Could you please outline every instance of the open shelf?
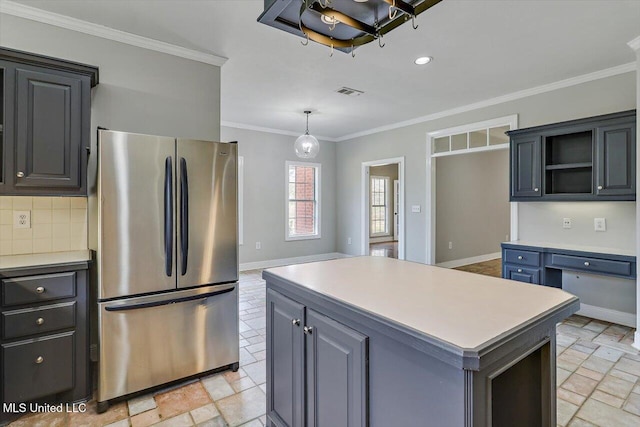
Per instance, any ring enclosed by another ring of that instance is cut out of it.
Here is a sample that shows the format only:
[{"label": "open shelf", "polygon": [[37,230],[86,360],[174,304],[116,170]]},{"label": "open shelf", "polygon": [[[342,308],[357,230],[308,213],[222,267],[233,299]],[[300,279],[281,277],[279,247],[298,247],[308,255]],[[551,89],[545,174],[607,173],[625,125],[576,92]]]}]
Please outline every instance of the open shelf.
[{"label": "open shelf", "polygon": [[593,189],[593,130],[577,132],[545,137],[545,194],[549,195],[558,194],[591,194]]},{"label": "open shelf", "polygon": [[565,170],[570,169],[587,168],[591,168],[593,164],[590,162],[583,162],[579,163],[572,163],[562,164],[548,165],[544,168],[547,170]]}]

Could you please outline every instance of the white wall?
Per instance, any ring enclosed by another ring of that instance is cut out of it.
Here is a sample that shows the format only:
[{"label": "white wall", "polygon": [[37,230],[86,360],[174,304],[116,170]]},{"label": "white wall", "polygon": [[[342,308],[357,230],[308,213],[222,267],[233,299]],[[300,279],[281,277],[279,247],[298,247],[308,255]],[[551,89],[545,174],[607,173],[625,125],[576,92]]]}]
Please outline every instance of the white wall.
[{"label": "white wall", "polygon": [[[636,105],[636,75],[632,72],[581,84],[435,120],[349,140],[337,144],[337,180],[341,183],[337,188],[337,200],[338,212],[337,219],[338,251],[350,254],[359,254],[359,245],[347,245],[347,238],[351,237],[353,242],[360,242],[360,171],[362,162],[380,159],[405,156],[407,160],[405,166],[406,260],[425,262],[426,214],[426,133],[438,130],[515,114],[519,114],[519,124],[521,128],[633,109]],[[520,205],[520,229],[526,235],[532,227],[523,220],[532,217],[531,210],[538,209],[531,203]],[[635,222],[634,213],[625,211],[624,204],[617,205],[623,211],[619,214]],[[411,213],[411,205],[422,205],[421,213]],[[534,224],[534,230],[546,231],[547,224]],[[571,209],[569,215],[578,216],[577,212]]]},{"label": "white wall", "polygon": [[[336,195],[335,143],[320,141],[320,151],[318,156],[309,162],[321,164],[321,239],[285,241],[285,161],[304,161],[296,157],[294,150],[295,137],[256,131],[222,127],[222,141],[238,141],[239,155],[244,157],[244,212],[243,219],[244,243],[240,248],[240,264],[246,263],[331,253],[335,252],[336,240]],[[261,250],[256,249],[255,242],[261,242]]]}]

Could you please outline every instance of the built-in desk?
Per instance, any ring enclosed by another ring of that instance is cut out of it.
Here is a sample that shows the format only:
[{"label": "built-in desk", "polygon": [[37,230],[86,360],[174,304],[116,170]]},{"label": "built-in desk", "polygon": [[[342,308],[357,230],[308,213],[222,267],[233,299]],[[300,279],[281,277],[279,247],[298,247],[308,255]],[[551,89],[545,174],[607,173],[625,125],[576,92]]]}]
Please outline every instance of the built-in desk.
[{"label": "built-in desk", "polygon": [[[637,271],[635,254],[633,251],[610,248],[518,241],[502,243],[502,274],[503,278],[574,291],[568,285],[579,291],[581,285],[567,284],[568,272],[581,274],[586,278],[600,278],[617,287],[611,291],[624,289],[624,292],[634,292]],[[602,292],[602,305],[597,300],[590,302],[580,294],[582,302],[581,314],[608,321],[635,326],[635,314],[605,307],[608,290]],[[585,286],[588,281],[584,280]]]}]

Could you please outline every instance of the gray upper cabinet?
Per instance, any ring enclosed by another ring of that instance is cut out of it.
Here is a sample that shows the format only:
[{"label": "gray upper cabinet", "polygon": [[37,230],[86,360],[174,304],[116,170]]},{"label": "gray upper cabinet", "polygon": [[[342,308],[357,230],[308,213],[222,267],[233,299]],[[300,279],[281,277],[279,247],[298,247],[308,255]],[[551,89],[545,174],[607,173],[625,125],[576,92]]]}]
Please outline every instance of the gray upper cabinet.
[{"label": "gray upper cabinet", "polygon": [[518,130],[509,131],[511,152],[510,163],[511,184],[510,201],[632,201],[636,200],[635,179],[636,110],[623,112]]},{"label": "gray upper cabinet", "polygon": [[598,196],[617,195],[635,195],[635,186],[636,132],[635,123],[622,123],[622,124],[598,128],[597,166],[598,172],[597,176],[596,191]]},{"label": "gray upper cabinet", "polygon": [[97,84],[97,68],[85,65],[4,48],[0,48],[0,76],[3,80],[2,103],[2,151],[0,171],[0,194],[29,195],[86,195],[86,168],[90,143],[90,105],[91,87]]},{"label": "gray upper cabinet", "polygon": [[513,138],[512,142],[511,159],[511,188],[513,197],[540,197],[542,194],[541,189],[541,136],[531,135],[530,136],[518,137]]}]

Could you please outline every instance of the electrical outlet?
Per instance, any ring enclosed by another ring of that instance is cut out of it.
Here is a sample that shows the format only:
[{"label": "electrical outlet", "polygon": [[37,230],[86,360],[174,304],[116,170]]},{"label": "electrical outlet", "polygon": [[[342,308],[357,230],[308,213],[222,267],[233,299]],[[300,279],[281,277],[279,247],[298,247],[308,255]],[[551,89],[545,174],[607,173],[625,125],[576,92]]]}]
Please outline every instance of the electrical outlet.
[{"label": "electrical outlet", "polygon": [[452,249],[453,247],[453,243],[451,242],[450,241],[448,245],[449,249]]},{"label": "electrical outlet", "polygon": [[349,237],[347,239],[347,244],[350,245],[352,244],[352,239],[353,238]]},{"label": "electrical outlet", "polygon": [[563,218],[563,228],[566,229],[571,229],[572,227],[572,219],[570,218]]},{"label": "electrical outlet", "polygon": [[256,248],[256,250],[260,250],[261,248],[261,242],[256,242],[255,246]]},{"label": "electrical outlet", "polygon": [[31,228],[31,211],[13,211],[14,216],[14,220],[13,229],[27,229]]},{"label": "electrical outlet", "polygon": [[421,206],[419,205],[412,205],[411,209],[412,213],[420,213],[421,211]]},{"label": "electrical outlet", "polygon": [[594,230],[597,231],[602,231],[602,232],[606,231],[606,219],[604,218],[594,218]]}]

